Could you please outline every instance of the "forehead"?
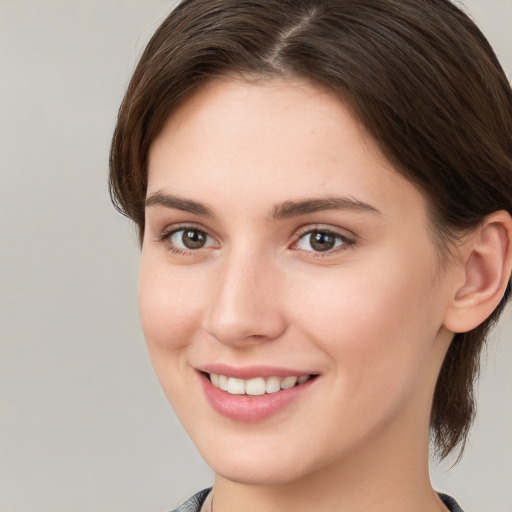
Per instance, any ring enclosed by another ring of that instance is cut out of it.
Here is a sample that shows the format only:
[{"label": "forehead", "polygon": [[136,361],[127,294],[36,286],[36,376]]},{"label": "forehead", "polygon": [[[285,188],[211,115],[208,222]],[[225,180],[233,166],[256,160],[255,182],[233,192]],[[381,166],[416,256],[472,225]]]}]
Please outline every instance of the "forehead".
[{"label": "forehead", "polygon": [[237,200],[248,207],[254,203],[261,204],[313,196],[339,194],[373,202],[380,211],[394,210],[398,206],[405,208],[413,204],[424,206],[421,194],[391,166],[362,125],[334,92],[307,82],[277,80],[250,82],[232,79],[212,81],[199,89],[175,110],[152,145],[150,153],[148,194],[168,190],[206,202],[223,199]]},{"label": "forehead", "polygon": [[[275,149],[285,150],[299,137],[305,137],[313,140],[315,135],[325,135],[334,127],[339,128],[343,126],[344,133],[357,141],[358,146],[365,145],[368,150],[378,152],[378,148],[366,131],[364,127],[349,111],[339,96],[325,86],[298,79],[286,80],[277,78],[269,79],[257,78],[250,81],[235,77],[225,77],[209,81],[197,89],[172,112],[151,149],[150,156],[156,152],[154,146],[162,145],[162,139],[180,136],[180,144],[187,140],[187,129],[192,136],[194,148],[207,140],[216,140],[225,137],[242,144],[243,148],[255,147],[258,143],[266,142],[264,150]],[[276,132],[287,136],[277,140],[269,140]]]}]

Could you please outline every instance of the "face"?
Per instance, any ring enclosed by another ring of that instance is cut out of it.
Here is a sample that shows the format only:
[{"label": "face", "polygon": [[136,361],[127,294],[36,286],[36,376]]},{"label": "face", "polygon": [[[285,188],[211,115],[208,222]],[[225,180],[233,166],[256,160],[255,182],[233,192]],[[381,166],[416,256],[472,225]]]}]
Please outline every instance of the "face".
[{"label": "face", "polygon": [[144,332],[157,375],[175,411],[208,464],[225,478],[248,483],[281,483],[297,480],[329,467],[341,466],[370,451],[381,456],[427,441],[430,404],[436,377],[450,337],[443,327],[443,317],[449,298],[450,276],[441,278],[438,257],[429,231],[425,203],[420,193],[391,167],[364,130],[334,94],[305,83],[275,81],[249,84],[234,80],[218,80],[202,88],[173,114],[150,150],[146,221],[140,272],[140,310]]}]

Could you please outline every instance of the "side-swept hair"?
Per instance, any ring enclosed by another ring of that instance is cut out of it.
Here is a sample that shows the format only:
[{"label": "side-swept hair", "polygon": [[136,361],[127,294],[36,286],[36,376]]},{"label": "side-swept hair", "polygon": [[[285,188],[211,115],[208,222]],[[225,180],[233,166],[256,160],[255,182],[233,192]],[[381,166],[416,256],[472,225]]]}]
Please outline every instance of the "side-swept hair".
[{"label": "side-swept hair", "polygon": [[[512,213],[512,91],[509,83],[489,43],[468,16],[447,0],[185,0],[168,16],[151,39],[135,70],[119,112],[110,154],[110,191],[115,206],[137,224],[142,243],[149,148],[172,111],[204,82],[220,76],[302,78],[331,88],[368,130],[396,170],[413,183],[427,199],[433,236],[443,258],[449,257],[450,243],[462,232],[477,227],[487,215],[502,209]],[[474,384],[479,368],[479,356],[488,331],[505,305],[506,296],[491,316],[473,331],[455,334],[440,372],[431,411],[431,431],[439,456],[444,457],[459,445],[462,450],[475,412]]]}]

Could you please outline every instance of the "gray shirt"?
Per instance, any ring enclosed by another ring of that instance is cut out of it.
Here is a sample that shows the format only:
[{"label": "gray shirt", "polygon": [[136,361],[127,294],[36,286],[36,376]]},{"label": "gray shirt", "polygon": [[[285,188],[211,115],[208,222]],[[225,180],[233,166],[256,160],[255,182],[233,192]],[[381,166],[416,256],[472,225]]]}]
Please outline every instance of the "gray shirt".
[{"label": "gray shirt", "polygon": [[[201,508],[206,500],[212,488],[208,488],[201,491],[193,496],[177,508],[171,512],[201,512]],[[451,497],[445,494],[439,493],[439,496],[448,509],[452,512],[463,512],[463,511],[455,500]]]}]

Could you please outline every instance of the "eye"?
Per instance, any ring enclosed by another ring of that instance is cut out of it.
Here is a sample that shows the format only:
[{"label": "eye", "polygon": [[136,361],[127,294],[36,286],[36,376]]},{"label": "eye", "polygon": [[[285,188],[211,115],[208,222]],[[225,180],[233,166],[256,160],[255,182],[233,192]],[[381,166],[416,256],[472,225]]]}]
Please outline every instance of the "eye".
[{"label": "eye", "polygon": [[215,242],[213,238],[209,236],[206,232],[196,228],[186,228],[182,229],[176,230],[165,236],[170,243],[173,249],[180,251],[187,251],[200,249],[214,246]]},{"label": "eye", "polygon": [[296,248],[306,251],[313,252],[326,252],[341,246],[351,243],[348,239],[338,233],[336,233],[326,230],[314,230],[306,233],[302,236],[300,238],[296,244]]}]

